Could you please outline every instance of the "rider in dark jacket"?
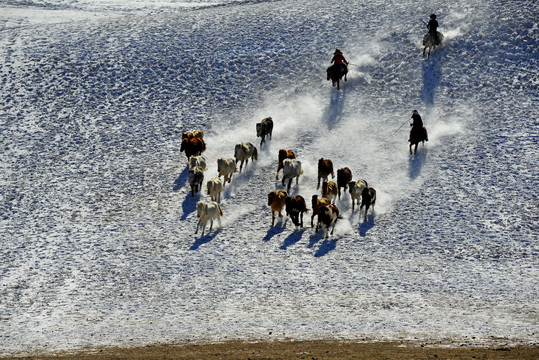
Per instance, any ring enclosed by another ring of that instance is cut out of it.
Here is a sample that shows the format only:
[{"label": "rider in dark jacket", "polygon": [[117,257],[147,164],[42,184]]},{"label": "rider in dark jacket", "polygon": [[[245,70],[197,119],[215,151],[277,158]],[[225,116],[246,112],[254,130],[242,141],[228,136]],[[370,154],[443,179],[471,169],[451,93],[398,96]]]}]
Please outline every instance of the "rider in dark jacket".
[{"label": "rider in dark jacket", "polygon": [[412,128],[422,128],[423,126],[423,124],[422,119],[417,110],[413,110],[412,118],[413,120],[412,125],[411,123]]},{"label": "rider in dark jacket", "polygon": [[428,22],[427,27],[431,36],[435,40],[435,44],[438,45],[440,43],[439,38],[437,33],[438,23],[436,19],[436,15],[435,14],[431,14],[429,24]]},{"label": "rider in dark jacket", "polygon": [[427,142],[428,138],[427,133],[424,127],[422,119],[417,110],[413,110],[412,118],[412,122],[410,125],[412,128],[410,134],[410,135],[415,134],[422,135],[422,138],[423,136]]},{"label": "rider in dark jacket", "polygon": [[347,68],[348,63],[339,49],[335,49],[334,55],[331,61],[338,70],[339,74],[343,74],[346,82],[346,75],[348,71]]}]

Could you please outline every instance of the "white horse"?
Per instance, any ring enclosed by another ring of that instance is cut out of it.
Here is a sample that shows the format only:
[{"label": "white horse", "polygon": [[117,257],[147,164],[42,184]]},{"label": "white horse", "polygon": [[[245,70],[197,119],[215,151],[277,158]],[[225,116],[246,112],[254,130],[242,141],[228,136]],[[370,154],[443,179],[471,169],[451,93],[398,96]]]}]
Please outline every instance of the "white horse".
[{"label": "white horse", "polygon": [[196,206],[197,212],[197,216],[199,219],[196,229],[195,234],[197,234],[199,228],[202,222],[203,223],[202,232],[201,236],[205,236],[204,235],[205,228],[209,219],[210,222],[210,231],[212,230],[213,224],[213,218],[216,217],[219,223],[219,227],[221,224],[220,218],[223,214],[222,210],[219,204],[213,201],[209,202],[199,201]]},{"label": "white horse", "polygon": [[212,201],[217,201],[215,202],[220,203],[221,194],[223,190],[224,185],[223,182],[220,177],[214,177],[208,181],[207,184],[207,188],[208,194],[209,194]]},{"label": "white horse", "polygon": [[258,160],[258,153],[256,148],[253,144],[249,142],[250,143],[240,143],[236,144],[235,148],[235,152],[234,156],[237,162],[241,160],[239,173],[240,171],[241,173],[244,162],[247,166],[249,159]]},{"label": "white horse", "polygon": [[295,159],[284,159],[283,162],[283,172],[282,185],[285,186],[285,179],[289,179],[287,190],[289,192],[293,178],[296,178],[296,186],[299,180],[299,176],[303,174],[302,164],[299,160]]},{"label": "white horse", "polygon": [[439,32],[437,32],[437,34],[439,42],[437,43],[436,44],[430,33],[425,34],[423,41],[424,48],[423,53],[423,57],[425,57],[425,52],[428,47],[428,55],[430,58],[431,49],[435,49],[437,45],[438,46],[441,46],[442,43],[444,38],[443,34]]},{"label": "white horse", "polygon": [[202,168],[205,172],[207,169],[206,160],[203,156],[199,155],[197,156],[194,155],[190,157],[188,161],[189,169],[192,169],[198,166]]},{"label": "white horse", "polygon": [[368,188],[368,185],[366,181],[362,179],[354,181],[353,181],[348,184],[349,188],[349,192],[351,196],[352,206],[352,211],[354,210],[354,206],[357,202],[358,207],[360,205],[360,201],[363,190],[363,189]]},{"label": "white horse", "polygon": [[223,176],[224,177],[223,186],[228,182],[230,184],[231,180],[233,173],[237,172],[236,164],[236,160],[233,158],[218,158],[217,162],[219,177]]}]

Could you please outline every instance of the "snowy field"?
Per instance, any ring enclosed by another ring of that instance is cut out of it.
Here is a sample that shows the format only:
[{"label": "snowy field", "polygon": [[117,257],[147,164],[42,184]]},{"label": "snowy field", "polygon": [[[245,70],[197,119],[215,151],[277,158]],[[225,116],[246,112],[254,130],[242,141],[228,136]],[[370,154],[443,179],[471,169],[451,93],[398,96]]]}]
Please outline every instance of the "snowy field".
[{"label": "snowy field", "polygon": [[[538,3],[534,1],[479,1],[371,0],[330,2],[321,0],[268,1],[164,1],[114,0],[92,1],[0,1],[0,132],[0,355],[98,345],[128,345],[226,339],[312,339],[411,340],[452,345],[538,344],[539,334],[539,149]],[[378,194],[374,213],[363,223],[346,193],[337,203],[343,216],[329,240],[310,228],[310,213],[305,217],[306,228],[296,229],[289,218],[279,219],[273,228],[266,193],[282,187],[275,177],[278,148],[294,149],[305,171],[291,191],[309,200],[316,190],[318,158],[332,158],[335,168],[350,167],[355,179],[366,179]],[[259,148],[259,159],[235,176],[224,192],[222,224],[202,237],[195,235],[197,201],[210,199],[205,190],[191,198],[185,153],[179,153],[181,132],[203,129],[207,145],[205,181],[217,174],[216,158],[233,156],[236,142],[251,142]],[[435,11],[446,43],[429,58],[421,57],[424,21]],[[325,71],[337,46],[351,63],[348,79],[339,91],[326,81]],[[429,141],[413,156],[408,155],[408,121],[414,108],[419,111],[429,132]],[[275,122],[273,138],[260,149],[254,125],[269,115]]]}]

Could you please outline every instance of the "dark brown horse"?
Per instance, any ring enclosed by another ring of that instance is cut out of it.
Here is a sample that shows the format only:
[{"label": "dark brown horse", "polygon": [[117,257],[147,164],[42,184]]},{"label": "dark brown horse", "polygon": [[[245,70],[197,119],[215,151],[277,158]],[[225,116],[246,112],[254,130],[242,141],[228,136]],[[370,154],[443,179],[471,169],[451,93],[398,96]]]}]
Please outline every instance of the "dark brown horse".
[{"label": "dark brown horse", "polygon": [[265,141],[265,137],[269,135],[269,139],[272,139],[273,121],[271,117],[266,117],[268,118],[264,118],[261,122],[256,124],[256,127],[257,137],[261,137],[260,147],[262,147],[262,145]]},{"label": "dark brown horse", "polygon": [[339,73],[339,66],[335,65],[331,65],[333,66],[328,67],[326,71],[327,71],[327,81],[331,80],[332,82],[332,86],[336,85],[338,90],[340,89],[340,82],[341,78],[347,74],[347,70],[346,67],[345,67],[343,72]]},{"label": "dark brown horse", "polygon": [[287,214],[292,220],[292,221],[296,227],[299,226],[303,227],[303,214],[309,211],[307,210],[305,199],[300,195],[296,195],[292,197],[287,197],[285,201],[285,209]]},{"label": "dark brown horse", "polygon": [[417,149],[419,142],[429,141],[428,140],[428,136],[426,128],[424,127],[418,128],[420,127],[413,127],[411,131],[410,132],[410,139],[409,137],[410,146],[409,144],[410,154],[412,154],[412,146],[415,145],[415,147],[413,153],[415,155],[417,151]]}]

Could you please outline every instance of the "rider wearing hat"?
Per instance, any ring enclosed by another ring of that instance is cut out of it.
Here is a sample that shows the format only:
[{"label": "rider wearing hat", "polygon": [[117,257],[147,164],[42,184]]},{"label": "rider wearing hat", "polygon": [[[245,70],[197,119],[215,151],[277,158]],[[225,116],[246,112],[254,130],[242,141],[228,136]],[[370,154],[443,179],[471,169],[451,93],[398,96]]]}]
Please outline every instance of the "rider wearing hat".
[{"label": "rider wearing hat", "polygon": [[437,33],[438,23],[436,19],[436,15],[435,14],[431,14],[430,16],[430,20],[427,25],[427,27],[429,31],[430,36],[435,40],[435,44],[437,45],[440,43],[439,38]]},{"label": "rider wearing hat", "polygon": [[337,68],[339,72],[339,74],[343,74],[346,82],[346,75],[348,71],[347,68],[348,63],[344,57],[340,49],[336,49],[334,53],[334,55],[330,63],[334,63]]}]

